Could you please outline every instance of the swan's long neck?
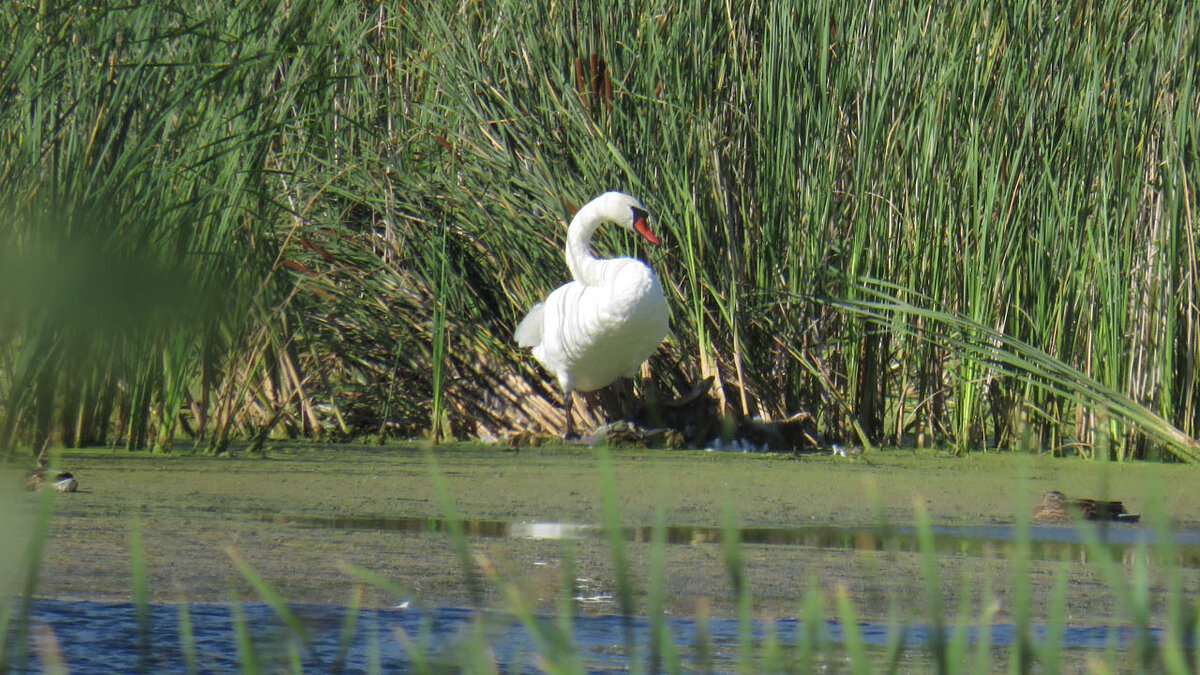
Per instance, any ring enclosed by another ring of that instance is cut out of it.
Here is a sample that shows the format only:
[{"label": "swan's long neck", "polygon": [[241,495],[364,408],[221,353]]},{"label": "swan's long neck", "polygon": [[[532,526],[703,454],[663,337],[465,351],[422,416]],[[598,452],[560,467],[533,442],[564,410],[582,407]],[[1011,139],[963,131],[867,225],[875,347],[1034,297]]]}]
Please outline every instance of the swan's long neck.
[{"label": "swan's long neck", "polygon": [[569,225],[565,252],[567,265],[574,279],[585,283],[597,276],[596,266],[600,262],[591,252],[591,241],[595,231],[606,219],[601,213],[594,201],[582,207],[576,214]]}]

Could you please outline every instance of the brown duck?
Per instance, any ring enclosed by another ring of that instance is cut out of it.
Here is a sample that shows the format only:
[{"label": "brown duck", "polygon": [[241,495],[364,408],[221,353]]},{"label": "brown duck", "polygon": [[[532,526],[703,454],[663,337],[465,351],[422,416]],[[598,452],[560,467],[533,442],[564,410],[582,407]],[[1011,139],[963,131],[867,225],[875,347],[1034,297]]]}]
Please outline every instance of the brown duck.
[{"label": "brown duck", "polygon": [[1069,521],[1076,518],[1091,520],[1100,520],[1130,522],[1137,522],[1140,517],[1128,513],[1121,501],[1101,501],[1090,499],[1069,499],[1062,493],[1055,490],[1046,493],[1041,501],[1033,510],[1032,519],[1036,521]]},{"label": "brown duck", "polygon": [[57,492],[76,492],[78,488],[78,481],[70,472],[62,471],[49,471],[44,462],[39,462],[39,467],[27,478],[26,487],[31,490],[37,491],[47,486],[53,487]]}]

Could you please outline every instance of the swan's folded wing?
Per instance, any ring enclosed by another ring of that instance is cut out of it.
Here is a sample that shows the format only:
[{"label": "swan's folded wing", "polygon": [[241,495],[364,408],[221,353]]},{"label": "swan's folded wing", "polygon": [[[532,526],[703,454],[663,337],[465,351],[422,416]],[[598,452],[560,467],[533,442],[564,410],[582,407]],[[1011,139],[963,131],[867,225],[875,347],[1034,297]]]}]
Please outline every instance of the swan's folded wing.
[{"label": "swan's folded wing", "polygon": [[657,348],[667,330],[666,306],[656,283],[643,285],[638,279],[632,284],[626,278],[622,283],[605,286],[571,282],[557,289],[547,298],[543,324],[542,342],[535,354],[552,372],[567,374],[569,385],[580,391],[593,391],[638,368]]},{"label": "swan's folded wing", "polygon": [[514,331],[514,337],[520,347],[534,347],[541,344],[543,337],[543,325],[544,303],[538,303],[530,310]]}]

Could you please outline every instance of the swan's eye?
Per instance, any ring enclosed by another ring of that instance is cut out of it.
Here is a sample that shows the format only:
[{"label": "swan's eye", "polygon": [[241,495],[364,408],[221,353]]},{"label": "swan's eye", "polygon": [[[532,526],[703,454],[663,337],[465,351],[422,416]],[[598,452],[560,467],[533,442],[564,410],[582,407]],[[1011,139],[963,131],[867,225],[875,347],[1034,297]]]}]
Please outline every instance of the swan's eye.
[{"label": "swan's eye", "polygon": [[650,228],[648,220],[649,214],[645,211],[636,207],[632,207],[633,222],[632,225],[634,230],[654,245],[660,245],[660,241],[653,233]]}]

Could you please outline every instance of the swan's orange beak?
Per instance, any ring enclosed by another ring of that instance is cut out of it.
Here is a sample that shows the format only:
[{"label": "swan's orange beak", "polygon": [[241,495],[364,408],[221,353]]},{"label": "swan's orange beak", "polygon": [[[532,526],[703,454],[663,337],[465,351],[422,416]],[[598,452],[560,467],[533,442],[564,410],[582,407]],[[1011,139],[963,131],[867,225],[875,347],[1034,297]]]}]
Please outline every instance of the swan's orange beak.
[{"label": "swan's orange beak", "polygon": [[633,225],[636,232],[653,244],[657,246],[661,245],[660,241],[651,230],[649,226],[647,216],[643,214],[638,214],[634,221]]}]

